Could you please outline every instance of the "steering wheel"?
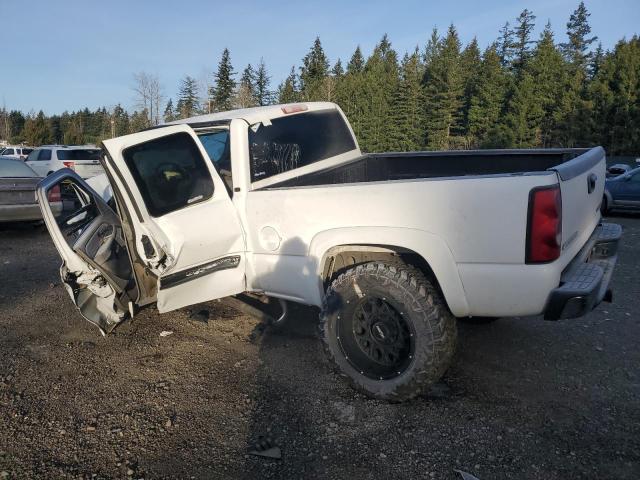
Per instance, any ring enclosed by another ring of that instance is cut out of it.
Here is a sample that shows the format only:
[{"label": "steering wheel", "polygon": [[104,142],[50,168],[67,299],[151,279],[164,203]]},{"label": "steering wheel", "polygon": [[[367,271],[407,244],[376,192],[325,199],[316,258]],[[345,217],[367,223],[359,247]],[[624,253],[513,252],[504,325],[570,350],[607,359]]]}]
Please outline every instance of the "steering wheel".
[{"label": "steering wheel", "polygon": [[181,166],[176,163],[161,163],[156,168],[156,174],[159,178],[160,181],[167,183],[171,183],[176,176],[178,180],[186,181],[190,180],[190,176],[187,170]]}]

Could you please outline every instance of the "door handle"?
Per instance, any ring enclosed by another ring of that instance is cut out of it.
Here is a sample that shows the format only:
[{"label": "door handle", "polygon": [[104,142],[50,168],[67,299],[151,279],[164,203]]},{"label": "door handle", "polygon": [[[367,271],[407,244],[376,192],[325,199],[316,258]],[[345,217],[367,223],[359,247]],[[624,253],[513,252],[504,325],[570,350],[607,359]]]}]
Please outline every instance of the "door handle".
[{"label": "door handle", "polygon": [[597,181],[597,175],[593,173],[592,173],[588,176],[587,180],[588,188],[588,194],[591,194],[595,189]]}]

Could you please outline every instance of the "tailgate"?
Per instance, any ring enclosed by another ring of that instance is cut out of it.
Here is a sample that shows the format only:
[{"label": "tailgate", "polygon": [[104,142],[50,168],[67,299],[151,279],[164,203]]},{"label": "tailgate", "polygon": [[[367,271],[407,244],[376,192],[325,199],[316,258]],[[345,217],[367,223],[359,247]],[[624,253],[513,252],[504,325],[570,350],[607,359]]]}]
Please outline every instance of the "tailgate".
[{"label": "tailgate", "polygon": [[0,178],[0,205],[36,204],[35,190],[40,178],[36,177],[31,178]]},{"label": "tailgate", "polygon": [[80,177],[85,178],[89,178],[97,175],[104,174],[104,170],[100,164],[99,160],[74,160],[74,170]]},{"label": "tailgate", "polygon": [[562,200],[562,258],[568,263],[586,242],[601,219],[600,206],[603,196],[606,172],[605,153],[603,147],[595,147],[573,159],[552,168],[557,172],[560,184]]}]

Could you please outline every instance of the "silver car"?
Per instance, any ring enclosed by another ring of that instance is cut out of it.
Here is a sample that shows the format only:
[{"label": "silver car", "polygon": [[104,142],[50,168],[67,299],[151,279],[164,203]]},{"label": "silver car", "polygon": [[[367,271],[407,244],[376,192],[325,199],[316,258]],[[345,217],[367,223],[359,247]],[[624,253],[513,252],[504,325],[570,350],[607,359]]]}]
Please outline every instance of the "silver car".
[{"label": "silver car", "polygon": [[[8,158],[0,158],[0,222],[37,221],[42,219],[41,211],[35,195],[36,186],[41,179],[32,169],[21,160]],[[62,211],[62,200],[59,188],[48,193],[51,206],[58,211]]]}]

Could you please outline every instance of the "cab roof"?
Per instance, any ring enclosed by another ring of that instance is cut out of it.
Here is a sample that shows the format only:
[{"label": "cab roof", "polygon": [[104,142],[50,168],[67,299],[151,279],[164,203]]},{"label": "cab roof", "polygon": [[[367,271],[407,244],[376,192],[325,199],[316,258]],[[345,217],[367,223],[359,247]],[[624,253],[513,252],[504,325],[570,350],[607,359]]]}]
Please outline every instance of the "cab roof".
[{"label": "cab roof", "polygon": [[[158,126],[199,123],[203,124],[211,122],[224,122],[236,119],[242,119],[251,124],[263,121],[267,119],[272,119],[306,111],[315,111],[336,109],[337,105],[331,102],[301,102],[297,103],[282,104],[233,110],[202,115],[187,118],[164,123]],[[298,107],[300,106],[307,108],[304,110],[300,110],[290,113],[285,113],[286,107]]]}]

